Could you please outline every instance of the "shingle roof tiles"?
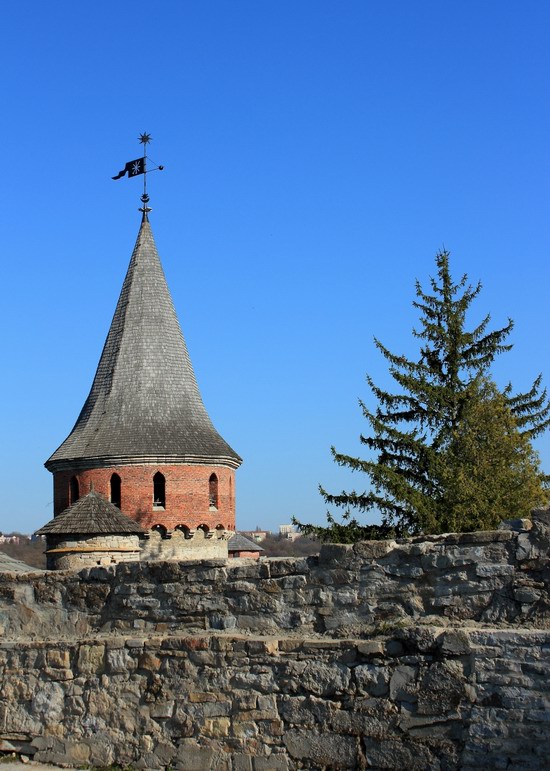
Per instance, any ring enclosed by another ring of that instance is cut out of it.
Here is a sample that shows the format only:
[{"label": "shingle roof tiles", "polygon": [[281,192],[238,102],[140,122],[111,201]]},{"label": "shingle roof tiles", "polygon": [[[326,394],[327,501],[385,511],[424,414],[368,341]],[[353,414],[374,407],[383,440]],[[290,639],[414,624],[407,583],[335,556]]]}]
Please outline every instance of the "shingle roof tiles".
[{"label": "shingle roof tiles", "polygon": [[138,534],[146,532],[136,522],[125,515],[113,504],[109,502],[95,491],[90,491],[87,495],[79,499],[72,505],[37,531],[38,535],[62,534],[73,535],[96,534],[108,534],[112,535],[125,534]]},{"label": "shingle roof tiles", "polygon": [[238,533],[234,533],[228,541],[228,552],[239,551],[260,552],[265,550],[262,547]]},{"label": "shingle roof tiles", "polygon": [[240,466],[241,459],[216,431],[203,405],[185,342],[177,318],[148,220],[144,217],[90,393],[71,433],[45,464],[49,470],[54,471],[91,461],[104,465],[110,462],[135,462],[141,458],[146,462],[216,462],[235,467]]}]

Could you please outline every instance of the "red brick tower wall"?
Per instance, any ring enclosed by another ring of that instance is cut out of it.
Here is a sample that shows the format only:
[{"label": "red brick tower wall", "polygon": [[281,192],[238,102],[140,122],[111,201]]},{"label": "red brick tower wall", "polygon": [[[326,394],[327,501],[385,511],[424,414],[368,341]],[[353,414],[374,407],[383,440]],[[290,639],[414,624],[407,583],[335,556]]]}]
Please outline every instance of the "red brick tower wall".
[{"label": "red brick tower wall", "polygon": [[[54,517],[76,501],[71,500],[71,478],[77,477],[80,496],[86,495],[93,485],[94,490],[110,501],[110,482],[113,472],[121,478],[121,511],[145,528],[161,525],[172,531],[179,525],[194,529],[205,524],[210,530],[222,525],[226,530],[235,530],[235,472],[232,468],[210,465],[131,465],[92,469],[75,472],[59,471],[54,474]],[[165,476],[165,507],[158,507],[153,505],[153,477],[158,471]],[[209,481],[212,474],[217,476],[217,507],[211,506]]]}]

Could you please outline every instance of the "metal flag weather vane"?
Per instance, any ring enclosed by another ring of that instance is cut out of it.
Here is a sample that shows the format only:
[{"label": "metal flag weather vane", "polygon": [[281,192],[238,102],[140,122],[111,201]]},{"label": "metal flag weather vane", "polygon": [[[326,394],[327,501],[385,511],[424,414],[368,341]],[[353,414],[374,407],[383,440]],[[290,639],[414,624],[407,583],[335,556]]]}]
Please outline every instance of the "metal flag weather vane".
[{"label": "metal flag weather vane", "polygon": [[147,169],[147,161],[148,157],[146,151],[146,145],[152,141],[151,135],[147,133],[142,133],[139,137],[139,141],[144,147],[144,156],[126,163],[125,167],[115,176],[112,177],[113,181],[119,179],[128,174],[128,177],[143,175],[144,186],[141,198],[143,205],[139,210],[146,214],[152,210],[146,205],[149,201],[149,197],[147,193],[146,186],[147,174],[151,171],[158,170],[162,171],[164,168],[161,164],[151,169]]}]

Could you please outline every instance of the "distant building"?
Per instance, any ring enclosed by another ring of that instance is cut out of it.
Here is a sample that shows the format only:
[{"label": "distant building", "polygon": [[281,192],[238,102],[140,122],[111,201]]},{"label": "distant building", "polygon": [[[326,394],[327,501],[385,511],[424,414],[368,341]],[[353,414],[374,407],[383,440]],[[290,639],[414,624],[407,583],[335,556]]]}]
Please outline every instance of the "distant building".
[{"label": "distant building", "polygon": [[239,533],[243,536],[257,543],[260,543],[268,537],[272,532],[265,530],[261,530],[258,528],[252,531],[239,530]]},{"label": "distant building", "polygon": [[289,540],[293,541],[300,537],[301,535],[296,529],[295,525],[289,524],[279,525],[279,535]]},{"label": "distant building", "polygon": [[0,534],[0,543],[20,543],[28,537],[24,535],[20,534],[6,535]]}]

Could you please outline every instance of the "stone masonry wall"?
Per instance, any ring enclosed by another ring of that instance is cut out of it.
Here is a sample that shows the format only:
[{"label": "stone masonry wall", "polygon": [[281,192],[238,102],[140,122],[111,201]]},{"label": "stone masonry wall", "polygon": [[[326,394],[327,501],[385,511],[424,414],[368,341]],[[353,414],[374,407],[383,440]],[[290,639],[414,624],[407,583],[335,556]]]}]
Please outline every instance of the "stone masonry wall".
[{"label": "stone masonry wall", "polygon": [[44,761],[102,766],[115,762],[145,768],[248,770],[275,769],[489,769],[542,769],[550,752],[550,616],[549,571],[550,517],[544,512],[534,519],[532,529],[340,546],[323,546],[319,558],[124,564],[69,573],[0,576],[0,622],[4,631],[0,645],[0,750],[12,747]]},{"label": "stone masonry wall", "polygon": [[124,561],[134,561],[140,557],[140,541],[138,535],[128,534],[113,535],[109,534],[104,534],[85,537],[50,535],[47,540],[47,569],[72,570],[79,570],[97,565],[108,565]]},{"label": "stone masonry wall", "polygon": [[550,672],[550,632],[448,630],[420,627],[365,641],[273,637],[261,638],[219,634],[159,637],[110,637],[81,642],[3,644],[0,648],[3,675],[0,693],[0,748],[18,750],[45,762],[106,766],[114,763],[150,769],[220,770],[335,769],[464,769],[544,769],[550,750],[547,679]]},{"label": "stone masonry wall", "polygon": [[76,571],[97,566],[109,566],[124,562],[162,560],[227,559],[229,534],[224,531],[212,530],[207,533],[199,528],[187,535],[182,530],[176,530],[167,537],[163,537],[159,531],[151,531],[145,539],[132,534],[112,535],[108,534],[85,536],[47,535],[47,568],[51,570],[67,570]]}]

